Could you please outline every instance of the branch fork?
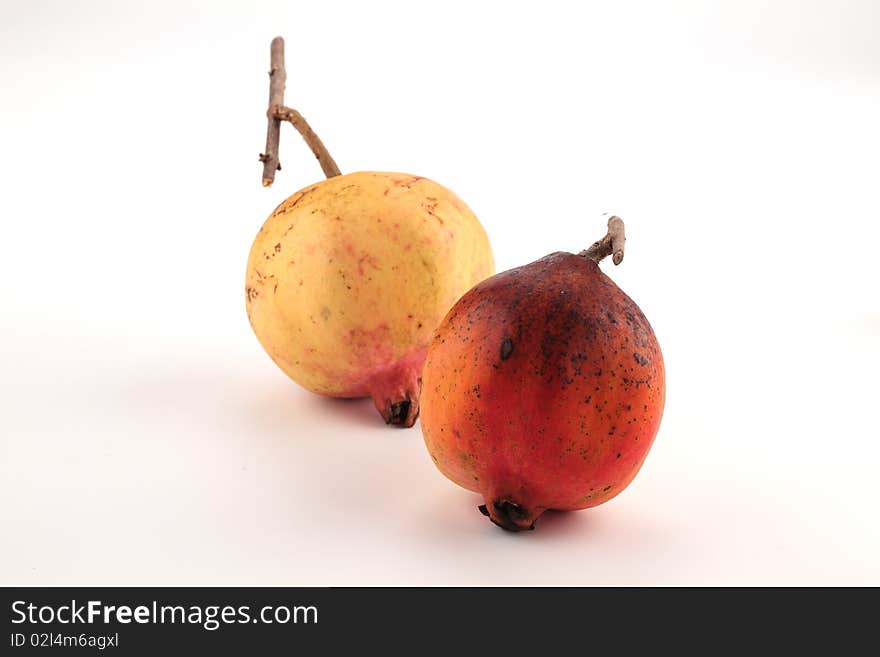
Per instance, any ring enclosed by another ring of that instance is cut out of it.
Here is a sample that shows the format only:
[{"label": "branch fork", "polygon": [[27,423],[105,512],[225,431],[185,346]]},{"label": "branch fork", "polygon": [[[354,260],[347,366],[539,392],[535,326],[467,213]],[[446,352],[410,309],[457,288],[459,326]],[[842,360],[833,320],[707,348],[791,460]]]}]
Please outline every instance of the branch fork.
[{"label": "branch fork", "polygon": [[341,175],[340,170],[322,142],[299,112],[284,105],[284,93],[286,82],[286,72],[284,58],[284,41],[282,37],[272,39],[270,56],[271,64],[269,73],[270,81],[270,90],[267,114],[268,127],[265,153],[259,154],[259,159],[263,164],[262,184],[266,187],[271,186],[274,181],[275,172],[282,169],[279,158],[280,126],[282,121],[290,122],[301,135],[314,154],[327,178]]}]

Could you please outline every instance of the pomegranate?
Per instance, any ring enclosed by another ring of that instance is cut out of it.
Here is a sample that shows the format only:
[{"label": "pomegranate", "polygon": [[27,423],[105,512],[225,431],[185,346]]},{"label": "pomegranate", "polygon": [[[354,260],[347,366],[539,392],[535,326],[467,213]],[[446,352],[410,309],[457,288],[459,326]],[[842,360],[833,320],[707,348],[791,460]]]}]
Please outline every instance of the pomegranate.
[{"label": "pomegranate", "polygon": [[357,172],[332,177],[298,192],[282,203],[268,218],[251,246],[245,286],[246,308],[253,331],[270,357],[289,377],[310,391],[333,397],[370,397],[387,424],[410,428],[419,414],[419,379],[427,346],[437,325],[459,297],[473,285],[495,272],[489,241],[477,218],[452,191],[426,178],[405,174],[378,172]]},{"label": "pomegranate", "polygon": [[332,156],[300,113],[282,104],[286,81],[283,38],[272,40],[266,153],[262,153],[264,187],[272,184],[279,166],[280,122],[291,122],[310,147],[328,178],[300,190],[281,203],[268,217],[253,242],[248,259],[244,292],[248,319],[259,342],[282,371],[306,389],[322,395],[347,398],[370,397],[386,424],[411,428],[419,414],[420,375],[427,345],[435,327],[462,293],[495,271],[489,239],[476,216],[452,190],[419,175],[366,171],[342,175]]},{"label": "pomegranate", "polygon": [[508,530],[533,529],[535,520],[547,509],[576,510],[596,506],[616,496],[633,480],[643,463],[658,430],[665,402],[665,372],[661,351],[651,326],[639,307],[598,268],[598,261],[613,253],[615,265],[623,259],[623,221],[612,216],[607,236],[580,254],[554,253],[525,266],[502,272],[476,285],[455,304],[438,328],[428,349],[422,377],[421,419],[425,443],[436,466],[452,481],[483,496],[485,504],[478,508],[497,525]]}]

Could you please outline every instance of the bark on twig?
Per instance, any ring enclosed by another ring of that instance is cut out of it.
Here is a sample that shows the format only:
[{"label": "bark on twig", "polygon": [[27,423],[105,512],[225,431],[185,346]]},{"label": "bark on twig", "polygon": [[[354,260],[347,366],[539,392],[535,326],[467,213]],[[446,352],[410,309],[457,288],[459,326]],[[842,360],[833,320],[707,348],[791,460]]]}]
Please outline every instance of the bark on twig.
[{"label": "bark on twig", "polygon": [[600,240],[596,242],[587,249],[579,253],[580,256],[587,257],[591,259],[598,264],[600,261],[609,255],[613,255],[612,260],[615,265],[619,265],[622,261],[624,256],[625,234],[624,224],[621,218],[613,216],[608,219],[608,230],[606,235]]},{"label": "bark on twig", "polygon": [[286,81],[286,73],[284,59],[284,41],[282,37],[275,37],[271,44],[270,75],[270,93],[267,114],[268,127],[265,153],[261,153],[259,158],[263,165],[262,185],[268,187],[274,182],[275,172],[281,169],[279,157],[280,127],[281,121],[288,121],[297,129],[318,160],[327,178],[340,175],[340,170],[322,142],[299,112],[284,105],[284,93]]},{"label": "bark on twig", "polygon": [[328,178],[341,175],[340,170],[320,139],[311,128],[303,116],[297,111],[293,109],[285,107],[280,107],[275,111],[275,116],[281,120],[288,121],[296,128],[312,151],[320,164],[325,175]]},{"label": "bark on twig", "polygon": [[270,75],[270,93],[267,114],[268,124],[266,144],[266,151],[259,156],[264,165],[262,180],[263,186],[269,187],[274,180],[275,172],[281,168],[279,158],[280,118],[276,116],[276,108],[283,106],[283,100],[286,81],[286,72],[284,62],[284,42],[282,37],[276,37],[271,41]]}]

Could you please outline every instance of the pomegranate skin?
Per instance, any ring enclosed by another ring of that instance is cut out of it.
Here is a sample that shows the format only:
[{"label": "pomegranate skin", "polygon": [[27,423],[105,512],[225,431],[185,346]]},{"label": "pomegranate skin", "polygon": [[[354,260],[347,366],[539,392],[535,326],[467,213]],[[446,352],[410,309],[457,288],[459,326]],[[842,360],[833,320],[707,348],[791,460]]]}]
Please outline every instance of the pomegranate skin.
[{"label": "pomegranate skin", "polygon": [[442,473],[457,484],[484,496],[485,506],[479,509],[499,526],[512,530],[533,529],[536,518],[547,509],[574,510],[597,506],[618,494],[632,481],[642,465],[658,431],[665,401],[665,371],[661,351],[651,326],[639,307],[588,258],[560,252],[489,278],[468,291],[446,315],[429,346],[422,375],[421,427],[429,453]]}]

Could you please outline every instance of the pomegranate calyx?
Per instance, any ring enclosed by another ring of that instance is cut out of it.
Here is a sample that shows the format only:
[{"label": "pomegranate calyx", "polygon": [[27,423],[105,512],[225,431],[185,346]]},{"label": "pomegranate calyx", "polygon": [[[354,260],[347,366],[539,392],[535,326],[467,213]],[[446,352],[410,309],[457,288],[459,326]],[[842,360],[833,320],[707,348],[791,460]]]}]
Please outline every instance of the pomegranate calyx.
[{"label": "pomegranate calyx", "polygon": [[505,500],[492,501],[491,508],[486,504],[478,506],[478,510],[495,524],[505,530],[512,531],[534,530],[534,521],[538,514],[531,513],[520,505],[505,499]]},{"label": "pomegranate calyx", "polygon": [[[386,424],[407,427],[413,426],[418,414],[418,405],[414,406],[411,400],[405,399],[390,404],[390,412],[387,417]],[[411,418],[410,415],[411,409],[415,411]]]}]

